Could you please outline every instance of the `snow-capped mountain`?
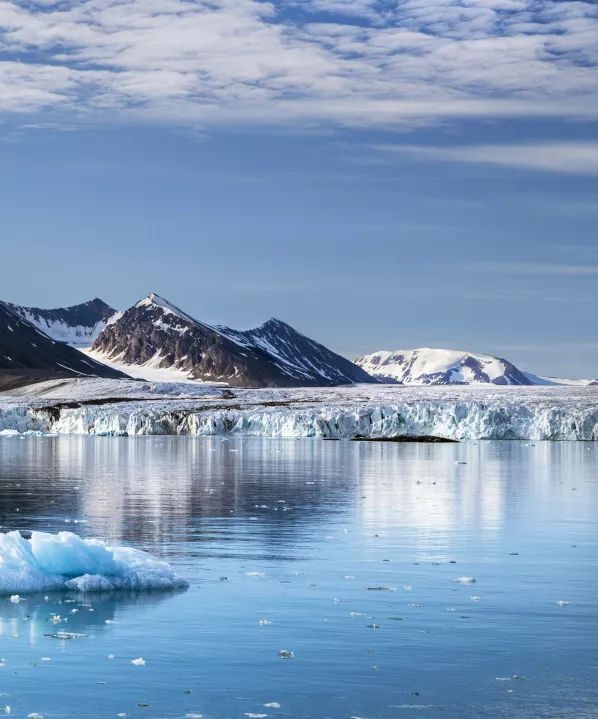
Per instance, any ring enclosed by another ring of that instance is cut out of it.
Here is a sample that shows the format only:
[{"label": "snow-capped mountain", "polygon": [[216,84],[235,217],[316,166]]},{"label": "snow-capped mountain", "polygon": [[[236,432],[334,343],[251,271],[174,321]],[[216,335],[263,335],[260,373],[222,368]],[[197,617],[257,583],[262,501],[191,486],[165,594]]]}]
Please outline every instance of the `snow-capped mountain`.
[{"label": "snow-capped mountain", "polygon": [[380,351],[358,358],[356,364],[373,376],[384,382],[422,385],[437,384],[443,385],[454,384],[530,385],[535,384],[528,376],[508,361],[498,357],[461,351],[442,349],[420,348],[411,350]]},{"label": "snow-capped mountain", "polygon": [[87,302],[65,308],[45,309],[22,306],[6,303],[8,308],[55,340],[75,346],[90,346],[100,334],[109,319],[114,316],[116,311],[100,299],[96,298]]},{"label": "snow-capped mountain", "polygon": [[125,375],[89,358],[77,350],[64,343],[53,340],[32,324],[11,310],[8,305],[0,302],[0,370],[30,370],[56,372],[72,376],[94,376],[110,378],[119,378]]},{"label": "snow-capped mountain", "polygon": [[223,327],[219,329],[244,346],[257,347],[265,352],[287,373],[302,382],[330,385],[353,383],[372,382],[372,378],[367,373],[345,358],[333,352],[324,346],[302,334],[286,323],[276,318],[272,318],[256,328],[244,331],[236,331]]},{"label": "snow-capped mountain", "polygon": [[168,369],[198,380],[224,383],[237,386],[323,386],[374,381],[368,374],[349,361],[306,337],[279,320],[271,320],[254,330],[238,331],[197,321],[178,308],[156,294],[151,293],[107,325],[93,345],[90,356],[124,367],[136,367]]}]

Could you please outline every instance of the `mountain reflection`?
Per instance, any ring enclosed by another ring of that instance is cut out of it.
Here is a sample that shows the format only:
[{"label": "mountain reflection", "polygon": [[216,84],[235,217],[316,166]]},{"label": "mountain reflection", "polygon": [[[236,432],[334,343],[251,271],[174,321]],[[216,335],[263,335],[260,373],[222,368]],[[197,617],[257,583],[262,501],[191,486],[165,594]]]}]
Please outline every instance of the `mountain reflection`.
[{"label": "mountain reflection", "polygon": [[[193,542],[196,553],[225,552],[228,539],[259,545],[261,553],[300,553],[301,544],[325,529],[328,522],[345,515],[360,514],[365,532],[407,527],[425,536],[451,531],[466,524],[486,533],[497,531],[517,508],[519,500],[549,484],[560,487],[564,468],[574,461],[583,468],[586,449],[582,443],[539,443],[534,446],[520,442],[483,442],[448,445],[405,444],[399,445],[309,440],[292,440],[155,437],[119,438],[62,437],[0,440],[0,524],[4,532],[12,529],[53,531],[70,530],[116,542],[129,543],[168,555],[182,542]],[[563,501],[567,501],[569,488],[563,490]],[[512,471],[521,464],[524,470]]]}]

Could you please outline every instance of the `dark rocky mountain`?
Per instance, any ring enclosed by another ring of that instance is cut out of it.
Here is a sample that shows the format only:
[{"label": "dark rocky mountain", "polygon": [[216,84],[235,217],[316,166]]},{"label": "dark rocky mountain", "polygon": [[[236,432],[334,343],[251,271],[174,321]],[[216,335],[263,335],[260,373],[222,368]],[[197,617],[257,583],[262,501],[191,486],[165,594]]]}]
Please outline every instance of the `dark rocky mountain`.
[{"label": "dark rocky mountain", "polygon": [[330,385],[372,382],[372,377],[352,362],[302,334],[286,323],[276,318],[272,318],[258,327],[245,331],[234,331],[224,327],[220,329],[241,344],[262,349],[282,368],[290,375],[300,381],[315,382]]},{"label": "dark rocky mountain", "polygon": [[240,332],[224,327],[211,326],[196,320],[162,298],[152,293],[127,310],[115,321],[107,325],[92,347],[93,357],[126,365],[144,365],[148,367],[184,371],[190,378],[224,383],[236,386],[322,386],[375,381],[357,366],[277,320],[271,320],[255,330]]},{"label": "dark rocky mountain", "polygon": [[12,372],[24,370],[27,375],[32,375],[32,371],[51,374],[58,373],[63,376],[93,376],[113,378],[119,378],[125,375],[87,357],[77,350],[61,342],[53,340],[33,325],[14,312],[4,303],[0,303],[0,374],[4,371]]},{"label": "dark rocky mountain", "polygon": [[100,299],[96,298],[90,301],[65,308],[45,309],[17,305],[6,303],[8,308],[55,340],[67,343],[76,346],[90,346],[104,328],[108,319],[114,315],[116,311]]}]

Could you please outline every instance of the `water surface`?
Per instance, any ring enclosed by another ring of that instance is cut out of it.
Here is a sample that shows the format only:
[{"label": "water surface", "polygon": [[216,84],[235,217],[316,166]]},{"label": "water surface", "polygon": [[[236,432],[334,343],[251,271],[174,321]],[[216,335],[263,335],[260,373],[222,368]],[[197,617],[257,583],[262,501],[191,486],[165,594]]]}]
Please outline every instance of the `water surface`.
[{"label": "water surface", "polygon": [[[207,719],[255,717],[472,719],[491,717],[586,719],[598,714],[598,445],[594,443],[486,442],[445,445],[168,437],[111,438],[67,437],[0,440],[0,524],[3,530],[71,531],[145,549],[164,557],[192,584],[187,592],[171,594],[31,597],[17,605],[0,598],[0,707],[11,706],[11,715],[24,718],[35,711],[48,719],[99,719],[121,715],[166,719],[201,715]],[[47,636],[59,630],[85,635],[69,641]],[[455,582],[463,575],[477,579],[473,584]],[[294,653],[292,658],[279,657],[280,649]],[[145,666],[130,664],[141,657]]]}]

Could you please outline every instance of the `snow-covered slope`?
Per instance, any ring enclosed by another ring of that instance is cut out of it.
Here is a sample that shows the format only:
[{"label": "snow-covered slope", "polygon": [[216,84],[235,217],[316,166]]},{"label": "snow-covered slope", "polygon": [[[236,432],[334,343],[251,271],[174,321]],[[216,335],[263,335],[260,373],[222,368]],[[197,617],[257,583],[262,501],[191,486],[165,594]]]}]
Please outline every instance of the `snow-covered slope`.
[{"label": "snow-covered slope", "polygon": [[505,359],[493,356],[445,349],[420,348],[412,350],[380,351],[358,358],[355,363],[370,374],[382,381],[424,385],[433,384],[486,384],[509,385],[528,385],[533,384],[529,377]]},{"label": "snow-covered slope", "polygon": [[121,373],[97,362],[64,343],[53,340],[33,325],[9,309],[6,304],[0,303],[0,373],[7,370],[13,373],[31,374],[31,371],[63,374],[73,376],[124,377]]},{"label": "snow-covered slope", "polygon": [[91,356],[101,361],[106,361],[134,372],[150,370],[175,372],[178,377],[241,386],[322,386],[375,381],[357,366],[277,320],[271,320],[258,328],[242,332],[225,327],[213,326],[196,320],[158,295],[151,293],[108,324],[92,346]]},{"label": "snow-covered slope", "polygon": [[104,328],[108,320],[115,315],[115,310],[100,299],[96,298],[87,302],[65,308],[45,309],[17,305],[6,303],[9,308],[23,319],[29,322],[53,339],[62,342],[75,346],[88,346],[92,344]]}]

